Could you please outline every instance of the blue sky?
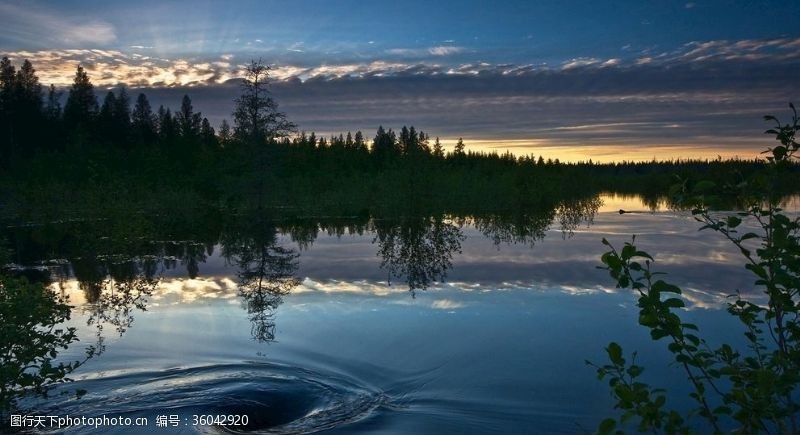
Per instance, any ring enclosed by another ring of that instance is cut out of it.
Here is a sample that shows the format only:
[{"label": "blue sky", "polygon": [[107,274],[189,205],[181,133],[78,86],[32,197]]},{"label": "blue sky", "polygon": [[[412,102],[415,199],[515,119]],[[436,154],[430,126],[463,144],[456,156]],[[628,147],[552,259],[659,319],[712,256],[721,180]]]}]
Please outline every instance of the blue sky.
[{"label": "blue sky", "polygon": [[275,92],[283,108],[303,129],[329,133],[359,129],[371,132],[378,123],[393,127],[412,123],[451,142],[461,135],[480,148],[549,154],[569,151],[571,157],[604,159],[641,158],[641,145],[672,155],[755,155],[763,146],[761,116],[763,112],[780,114],[789,101],[798,101],[797,71],[800,64],[800,1],[701,1],[668,2],[518,1],[499,2],[443,1],[366,2],[350,1],[272,2],[268,1],[214,2],[0,1],[0,51],[17,62],[31,58],[43,82],[67,86],[77,63],[85,64],[94,82],[102,87],[125,86],[145,89],[155,102],[176,106],[182,93],[188,93],[215,124],[228,115],[243,62],[259,57],[274,66]]}]

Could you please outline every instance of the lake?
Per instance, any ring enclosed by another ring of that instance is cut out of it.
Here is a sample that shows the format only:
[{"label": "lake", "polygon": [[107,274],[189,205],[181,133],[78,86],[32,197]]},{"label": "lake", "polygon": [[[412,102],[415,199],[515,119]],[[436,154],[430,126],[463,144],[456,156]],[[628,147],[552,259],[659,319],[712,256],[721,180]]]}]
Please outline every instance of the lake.
[{"label": "lake", "polygon": [[[753,280],[736,248],[715,232],[701,231],[690,213],[650,207],[637,198],[606,195],[542,212],[469,216],[414,216],[380,219],[369,216],[271,218],[268,211],[227,217],[223,212],[137,232],[133,214],[125,232],[109,222],[72,220],[9,225],[7,229],[18,268],[51,276],[53,288],[69,297],[81,339],[58,358],[78,359],[88,344],[101,344],[104,350],[80,368],[60,391],[86,390],[83,396],[51,394],[48,399],[28,399],[24,403],[34,415],[147,417],[148,427],[103,427],[104,432],[155,432],[158,416],[173,417],[157,431],[215,433],[222,428],[197,423],[197,415],[247,415],[247,426],[228,426],[231,432],[306,433],[320,431],[402,433],[573,433],[593,430],[604,417],[614,415],[609,390],[584,360],[606,363],[605,346],[615,340],[647,366],[646,381],[669,388],[678,408],[688,408],[687,386],[680,368],[670,365],[664,343],[651,341],[647,329],[638,325],[637,295],[615,288],[606,271],[599,269],[603,237],[619,247],[635,233],[638,246],[656,256],[656,269],[669,273],[667,280],[684,288],[685,320],[698,324],[711,343],[740,340],[741,331],[725,310],[728,294],[751,289]],[[73,426],[69,432],[94,432],[94,427]]]}]

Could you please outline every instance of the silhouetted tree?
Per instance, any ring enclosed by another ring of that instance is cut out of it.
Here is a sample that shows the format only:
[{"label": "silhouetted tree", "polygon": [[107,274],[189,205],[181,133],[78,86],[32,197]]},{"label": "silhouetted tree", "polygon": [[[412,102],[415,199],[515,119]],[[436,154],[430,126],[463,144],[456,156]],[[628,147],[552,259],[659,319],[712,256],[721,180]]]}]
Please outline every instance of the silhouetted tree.
[{"label": "silhouetted tree", "polygon": [[418,149],[421,153],[426,154],[430,154],[431,150],[429,142],[429,137],[425,132],[420,131],[418,135],[417,143]]},{"label": "silhouetted tree", "polygon": [[16,107],[15,114],[12,118],[12,122],[16,125],[14,142],[24,151],[29,151],[36,147],[42,146],[40,142],[43,137],[41,127],[43,111],[42,89],[35,71],[30,61],[25,60],[18,71],[14,88],[14,103]]},{"label": "silhouetted tree", "polygon": [[43,114],[46,126],[44,137],[43,146],[49,149],[62,149],[61,141],[63,140],[62,107],[60,102],[62,93],[57,91],[54,85],[51,84],[49,88]]},{"label": "silhouetted tree", "polygon": [[435,140],[433,147],[433,155],[436,157],[440,158],[444,157],[444,153],[443,148],[440,142],[439,137],[436,137]]},{"label": "silhouetted tree", "polygon": [[111,142],[114,134],[114,120],[115,116],[114,112],[116,108],[116,97],[113,91],[109,91],[106,95],[100,108],[97,118],[97,128],[104,141]]},{"label": "silhouetted tree", "polygon": [[157,137],[156,120],[154,116],[149,102],[145,94],[140,93],[137,99],[131,116],[132,120],[132,134],[134,142],[139,145],[153,145]]},{"label": "silhouetted tree", "polygon": [[178,129],[170,109],[166,108],[166,110],[163,105],[159,107],[157,116],[159,140],[163,147],[164,145],[168,146],[173,144],[178,134]]},{"label": "silhouetted tree", "polygon": [[14,125],[12,121],[14,108],[14,91],[16,79],[16,70],[7,57],[3,57],[0,61],[0,162],[6,162],[12,153],[13,149]]},{"label": "silhouetted tree", "polygon": [[49,88],[44,112],[46,117],[48,121],[53,122],[60,120],[62,115],[62,107],[60,101],[62,93],[57,91],[56,90],[55,86],[51,84]]},{"label": "silhouetted tree", "polygon": [[270,67],[259,61],[253,61],[245,68],[246,74],[242,82],[242,93],[236,100],[236,106],[233,114],[235,126],[234,130],[237,138],[255,144],[263,144],[268,140],[285,136],[297,130],[295,124],[288,121],[284,113],[279,112],[277,103],[270,97],[268,88]]},{"label": "silhouetted tree", "polygon": [[455,154],[460,155],[464,155],[465,153],[465,146],[462,138],[459,138],[456,145],[454,150]]},{"label": "silhouetted tree", "polygon": [[372,154],[380,160],[397,153],[396,137],[394,132],[390,129],[387,131],[380,125],[373,140],[372,150]]},{"label": "silhouetted tree", "polygon": [[113,118],[114,134],[112,137],[115,145],[127,148],[130,144],[131,134],[131,105],[130,98],[124,86],[118,91],[113,113]]},{"label": "silhouetted tree", "polygon": [[191,100],[188,95],[184,95],[182,102],[180,111],[175,116],[181,135],[185,140],[190,141],[196,140],[200,136],[202,119],[200,113],[196,113],[194,112]]},{"label": "silhouetted tree", "polygon": [[356,150],[363,151],[367,151],[367,146],[362,133],[361,131],[357,131],[354,138],[354,147]]},{"label": "silhouetted tree", "polygon": [[97,101],[94,92],[94,88],[82,66],[78,66],[72,86],[70,89],[64,109],[64,124],[71,134],[74,141],[83,142],[88,134],[97,113],[98,107]]},{"label": "silhouetted tree", "polygon": [[219,144],[223,146],[229,143],[233,136],[231,130],[230,125],[224,118],[220,125],[218,135]]},{"label": "silhouetted tree", "polygon": [[129,142],[131,125],[130,114],[130,100],[123,86],[116,95],[112,90],[107,93],[99,112],[97,119],[97,129],[106,143],[117,147],[127,148]]},{"label": "silhouetted tree", "polygon": [[216,148],[218,144],[217,138],[214,130],[207,118],[203,118],[201,124],[200,135],[201,142],[205,148],[211,149]]}]

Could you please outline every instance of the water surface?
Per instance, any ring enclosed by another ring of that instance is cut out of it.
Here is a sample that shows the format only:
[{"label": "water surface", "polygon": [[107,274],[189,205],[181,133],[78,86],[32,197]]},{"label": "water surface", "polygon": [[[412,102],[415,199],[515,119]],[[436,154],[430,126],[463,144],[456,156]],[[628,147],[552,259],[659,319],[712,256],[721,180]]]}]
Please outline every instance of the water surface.
[{"label": "water surface", "polygon": [[[544,213],[503,216],[409,216],[389,220],[370,217],[346,217],[275,220],[267,212],[223,218],[225,225],[167,229],[157,238],[115,233],[111,227],[83,222],[10,227],[19,265],[37,265],[56,279],[52,286],[70,297],[82,341],[59,357],[78,358],[84,346],[102,340],[104,351],[81,367],[65,390],[83,389],[88,392],[80,399],[70,395],[26,402],[37,414],[148,417],[151,432],[158,415],[179,415],[180,425],[163,431],[218,432],[224,429],[191,424],[193,414],[246,414],[250,425],[232,431],[291,433],[331,432],[436,433],[572,433],[592,429],[613,410],[608,388],[583,361],[604,362],[604,345],[613,340],[638,353],[653,384],[672,387],[677,406],[683,408],[680,369],[665,364],[667,354],[637,322],[636,295],[614,288],[605,271],[597,269],[604,236],[618,246],[635,234],[641,248],[655,254],[658,269],[669,273],[668,280],[685,288],[686,320],[698,323],[712,342],[739,340],[739,331],[724,309],[728,294],[753,287],[738,252],[718,234],[702,231],[688,212],[653,211],[636,199],[607,196],[601,200],[569,205]],[[130,428],[105,428],[123,433],[137,430]],[[618,214],[620,207],[637,213]]]}]

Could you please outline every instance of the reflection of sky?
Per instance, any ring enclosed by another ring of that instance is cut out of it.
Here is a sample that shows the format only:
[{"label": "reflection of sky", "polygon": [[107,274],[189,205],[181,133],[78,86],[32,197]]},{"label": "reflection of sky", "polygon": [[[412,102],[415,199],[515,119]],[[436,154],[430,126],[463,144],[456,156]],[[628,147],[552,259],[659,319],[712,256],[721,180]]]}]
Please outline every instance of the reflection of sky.
[{"label": "reflection of sky", "polygon": [[[626,350],[640,350],[640,362],[647,366],[646,380],[680,393],[682,375],[678,368],[665,365],[667,354],[658,343],[650,342],[646,329],[636,326],[637,317],[632,298],[622,294],[582,294],[579,298],[552,291],[484,291],[474,285],[471,291],[451,287],[419,293],[414,300],[404,291],[378,295],[351,291],[352,287],[332,292],[333,284],[324,291],[304,291],[288,297],[276,312],[276,341],[265,345],[251,339],[249,321],[241,306],[216,298],[154,308],[137,315],[136,323],[119,339],[110,344],[107,352],[79,370],[77,387],[87,387],[90,401],[97,397],[111,399],[100,409],[108,414],[123,406],[156,411],[171,399],[169,393],[160,394],[156,403],[128,404],[123,396],[138,384],[132,374],[143,371],[150,386],[176,381],[168,375],[179,368],[205,366],[247,363],[263,361],[342,375],[386,393],[392,405],[378,410],[372,418],[380,420],[381,433],[455,432],[518,432],[523,425],[545,432],[571,433],[577,422],[591,428],[612,410],[606,384],[596,380],[594,370],[583,365],[585,359],[603,363],[603,347],[612,340],[622,343]],[[735,337],[728,314],[717,309],[686,312],[686,321],[697,323],[714,339]],[[198,400],[215,401],[215,390],[208,391],[198,384]]]}]

